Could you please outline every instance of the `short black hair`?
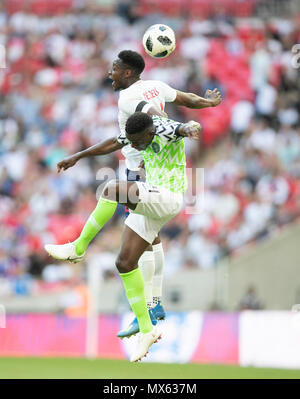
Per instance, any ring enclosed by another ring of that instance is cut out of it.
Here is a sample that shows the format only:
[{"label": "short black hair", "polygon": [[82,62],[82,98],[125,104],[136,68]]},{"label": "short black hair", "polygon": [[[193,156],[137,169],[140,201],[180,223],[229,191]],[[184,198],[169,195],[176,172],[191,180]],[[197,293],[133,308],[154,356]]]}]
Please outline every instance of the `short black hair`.
[{"label": "short black hair", "polygon": [[139,75],[142,73],[145,67],[145,62],[142,56],[138,53],[134,51],[128,50],[123,50],[118,54],[118,58],[125,64],[131,68],[133,70]]},{"label": "short black hair", "polygon": [[131,115],[128,119],[126,123],[125,129],[126,133],[131,134],[135,134],[139,133],[143,131],[147,128],[151,126],[152,126],[153,122],[152,117],[147,114],[143,112],[135,112],[135,113]]}]

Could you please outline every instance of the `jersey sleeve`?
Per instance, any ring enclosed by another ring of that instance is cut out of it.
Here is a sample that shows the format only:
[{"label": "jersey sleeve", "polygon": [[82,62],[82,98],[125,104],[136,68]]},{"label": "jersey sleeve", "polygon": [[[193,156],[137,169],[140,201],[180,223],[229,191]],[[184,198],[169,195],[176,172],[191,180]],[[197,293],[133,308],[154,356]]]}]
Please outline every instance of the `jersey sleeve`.
[{"label": "jersey sleeve", "polygon": [[129,115],[130,115],[138,111],[147,113],[151,106],[150,104],[145,101],[127,98],[123,97],[125,98],[120,98],[118,104],[119,110],[120,110]]},{"label": "jersey sleeve", "polygon": [[184,138],[180,135],[178,131],[182,123],[172,120],[164,118],[158,117],[154,117],[153,119],[156,126],[156,135],[158,135],[166,140],[166,141],[171,142],[176,142]]},{"label": "jersey sleeve", "polygon": [[177,94],[177,92],[176,90],[165,83],[160,81],[160,86],[163,97],[164,95],[165,101],[166,102],[174,102],[176,98]]}]

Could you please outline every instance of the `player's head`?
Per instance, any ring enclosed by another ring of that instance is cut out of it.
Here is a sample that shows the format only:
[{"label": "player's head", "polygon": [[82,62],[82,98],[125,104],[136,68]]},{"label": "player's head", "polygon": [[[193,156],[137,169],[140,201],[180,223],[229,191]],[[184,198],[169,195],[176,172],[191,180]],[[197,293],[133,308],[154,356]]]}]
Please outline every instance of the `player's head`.
[{"label": "player's head", "polygon": [[156,131],[156,128],[151,117],[147,114],[142,112],[136,112],[127,119],[125,130],[126,132],[126,136],[131,143],[131,146],[139,151],[144,150],[149,146],[152,141]]},{"label": "player's head", "polygon": [[115,91],[124,89],[130,86],[136,80],[140,79],[140,75],[143,71],[145,67],[145,63],[143,57],[138,53],[134,51],[128,50],[124,50],[119,53],[117,59],[113,62],[111,70],[109,72],[109,78],[113,80],[112,86]]}]

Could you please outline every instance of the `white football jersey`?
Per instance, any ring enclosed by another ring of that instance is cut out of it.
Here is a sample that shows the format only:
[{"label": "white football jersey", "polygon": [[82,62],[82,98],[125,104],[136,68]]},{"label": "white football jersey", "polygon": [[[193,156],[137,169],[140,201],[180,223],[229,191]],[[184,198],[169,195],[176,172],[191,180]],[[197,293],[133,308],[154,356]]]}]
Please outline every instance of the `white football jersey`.
[{"label": "white football jersey", "polygon": [[[147,112],[152,105],[163,112],[166,102],[172,102],[176,99],[177,91],[161,81],[151,80],[139,80],[126,89],[122,90],[120,93],[118,104],[119,112],[118,117],[120,132],[118,139],[119,143],[126,144],[126,135],[125,128],[127,119],[135,112],[140,111]],[[126,165],[129,170],[138,170],[140,162],[143,160],[141,152],[136,150],[129,145],[122,147],[122,152],[126,160]]]}]

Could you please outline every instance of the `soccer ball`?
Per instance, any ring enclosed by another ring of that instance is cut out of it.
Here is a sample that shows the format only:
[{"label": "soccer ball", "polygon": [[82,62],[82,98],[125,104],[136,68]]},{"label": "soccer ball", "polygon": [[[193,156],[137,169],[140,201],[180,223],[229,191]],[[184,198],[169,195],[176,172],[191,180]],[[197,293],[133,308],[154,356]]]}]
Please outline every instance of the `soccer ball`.
[{"label": "soccer ball", "polygon": [[163,24],[156,24],[149,27],[144,34],[143,39],[143,45],[146,52],[148,54],[152,57],[157,58],[165,58],[169,56],[174,50],[176,46],[176,42],[175,35],[174,31],[168,26]]}]

